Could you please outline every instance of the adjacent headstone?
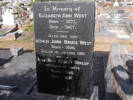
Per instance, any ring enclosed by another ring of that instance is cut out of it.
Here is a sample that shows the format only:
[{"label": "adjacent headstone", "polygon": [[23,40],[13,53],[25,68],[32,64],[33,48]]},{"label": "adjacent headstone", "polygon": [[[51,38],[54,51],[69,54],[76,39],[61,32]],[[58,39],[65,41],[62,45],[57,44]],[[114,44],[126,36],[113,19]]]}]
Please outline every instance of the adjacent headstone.
[{"label": "adjacent headstone", "polygon": [[117,0],[115,0],[114,4],[113,5],[113,6],[118,7],[119,7],[119,4]]},{"label": "adjacent headstone", "polygon": [[92,83],[92,74],[93,58],[94,34],[95,10],[95,6],[94,2],[76,2],[70,1],[68,2],[39,2],[35,4],[34,3],[33,9],[34,7],[35,39],[36,52],[37,72],[38,90],[42,93],[48,93],[52,94],[69,96],[81,98],[85,98],[89,99],[91,96],[93,88]]},{"label": "adjacent headstone", "polygon": [[12,25],[10,26],[15,25],[14,16],[12,13],[14,12],[10,9],[7,9],[4,13],[2,17],[3,23],[3,25]]}]

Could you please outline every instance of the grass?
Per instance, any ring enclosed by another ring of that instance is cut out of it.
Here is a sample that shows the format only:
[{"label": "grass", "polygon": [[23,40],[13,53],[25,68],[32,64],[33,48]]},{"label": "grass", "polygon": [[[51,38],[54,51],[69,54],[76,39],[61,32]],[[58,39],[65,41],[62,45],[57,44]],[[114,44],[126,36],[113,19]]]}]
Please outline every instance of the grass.
[{"label": "grass", "polygon": [[35,33],[34,32],[34,24],[27,24],[24,29],[24,31],[31,32]]},{"label": "grass", "polygon": [[0,7],[5,6],[5,4],[0,4]]},{"label": "grass", "polygon": [[0,32],[0,35],[4,34],[2,33],[4,32]]}]

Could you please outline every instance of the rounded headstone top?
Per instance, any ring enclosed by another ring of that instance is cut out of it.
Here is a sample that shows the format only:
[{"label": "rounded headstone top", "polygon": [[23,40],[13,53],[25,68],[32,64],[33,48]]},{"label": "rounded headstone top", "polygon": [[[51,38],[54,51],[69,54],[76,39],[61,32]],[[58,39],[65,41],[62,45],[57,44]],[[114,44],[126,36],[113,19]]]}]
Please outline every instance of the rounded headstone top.
[{"label": "rounded headstone top", "polygon": [[119,5],[118,1],[116,0],[115,1],[113,5],[113,6],[118,7]]}]

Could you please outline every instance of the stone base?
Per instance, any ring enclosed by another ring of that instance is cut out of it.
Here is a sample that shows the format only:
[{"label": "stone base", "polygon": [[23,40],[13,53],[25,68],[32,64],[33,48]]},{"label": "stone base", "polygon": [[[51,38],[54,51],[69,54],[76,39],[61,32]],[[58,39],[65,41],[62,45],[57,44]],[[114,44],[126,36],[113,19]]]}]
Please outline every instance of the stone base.
[{"label": "stone base", "polygon": [[93,92],[90,99],[84,99],[73,97],[59,96],[52,95],[48,94],[43,94],[39,93],[35,90],[34,89],[34,93],[29,96],[31,99],[32,100],[99,100],[98,97],[98,87],[94,87]]},{"label": "stone base", "polygon": [[22,54],[23,52],[23,48],[21,47],[14,47],[10,49],[12,55],[16,57]]},{"label": "stone base", "polygon": [[[129,54],[124,45],[118,45],[114,44],[116,45],[112,45],[112,48],[109,59],[108,60],[108,65],[107,67],[105,76],[107,84],[106,87],[106,94],[108,93],[108,94],[110,93],[115,94],[116,97],[114,98],[118,98],[116,100],[133,100],[133,86],[128,73],[127,68],[128,70],[126,63],[130,60],[128,59],[133,59],[132,56],[132,54]],[[111,97],[112,96],[106,95],[106,97]],[[115,99],[109,99],[109,100],[113,100]],[[123,53],[122,51],[123,48]],[[108,100],[107,98],[106,99]]]}]

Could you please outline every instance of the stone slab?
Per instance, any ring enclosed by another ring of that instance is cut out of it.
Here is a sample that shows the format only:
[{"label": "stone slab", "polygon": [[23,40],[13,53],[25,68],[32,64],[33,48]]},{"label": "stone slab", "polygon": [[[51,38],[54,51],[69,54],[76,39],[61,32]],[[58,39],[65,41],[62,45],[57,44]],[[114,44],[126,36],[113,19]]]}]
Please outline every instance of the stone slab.
[{"label": "stone slab", "polygon": [[9,49],[0,49],[0,66],[1,66],[9,61],[12,57],[11,53]]},{"label": "stone slab", "polygon": [[43,93],[47,93],[59,95],[74,96],[74,97],[89,98],[92,92],[92,60],[94,41],[94,32],[95,10],[95,6],[94,2],[75,2],[71,1],[69,2],[53,2],[37,3],[33,6],[34,10],[35,30],[35,39],[36,51],[37,65],[38,87],[39,92]]}]

